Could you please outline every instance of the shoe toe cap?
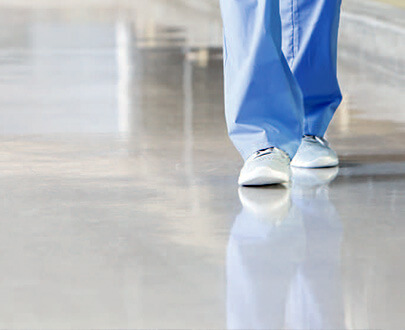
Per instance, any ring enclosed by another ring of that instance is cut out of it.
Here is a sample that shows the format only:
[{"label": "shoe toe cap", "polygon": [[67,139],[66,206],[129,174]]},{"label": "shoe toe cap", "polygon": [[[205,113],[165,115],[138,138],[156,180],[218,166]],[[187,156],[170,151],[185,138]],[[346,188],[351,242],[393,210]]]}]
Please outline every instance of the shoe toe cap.
[{"label": "shoe toe cap", "polygon": [[291,165],[297,167],[317,168],[324,167],[331,167],[339,165],[338,157],[335,151],[330,148],[326,147],[317,147],[319,146],[311,148],[307,148],[299,150],[296,155],[292,160]]}]

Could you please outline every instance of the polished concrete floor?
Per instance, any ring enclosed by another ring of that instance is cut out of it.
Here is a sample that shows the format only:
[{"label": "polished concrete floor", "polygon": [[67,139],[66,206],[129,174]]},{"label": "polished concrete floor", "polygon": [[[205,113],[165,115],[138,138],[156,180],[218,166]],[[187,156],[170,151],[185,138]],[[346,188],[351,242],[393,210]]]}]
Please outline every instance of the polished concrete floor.
[{"label": "polished concrete floor", "polygon": [[404,10],[375,3],[365,6],[348,2],[342,21],[339,73],[345,100],[331,126],[328,137],[341,156],[342,166],[338,169],[295,171],[291,186],[262,189],[238,189],[236,182],[242,162],[226,136],[223,110],[220,20],[208,8],[183,7],[180,2],[149,0],[134,2],[72,2],[68,7],[41,0],[40,5],[0,0],[0,315],[0,329],[124,329],[129,328],[212,329],[405,329],[405,184],[404,15]]}]

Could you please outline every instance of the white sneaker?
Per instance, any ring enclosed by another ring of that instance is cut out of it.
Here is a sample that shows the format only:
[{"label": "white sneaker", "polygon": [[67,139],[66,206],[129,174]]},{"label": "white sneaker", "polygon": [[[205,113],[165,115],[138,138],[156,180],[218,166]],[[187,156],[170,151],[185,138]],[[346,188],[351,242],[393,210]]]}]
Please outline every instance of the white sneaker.
[{"label": "white sneaker", "polygon": [[277,184],[285,183],[289,181],[291,176],[290,169],[290,158],[285,152],[277,148],[270,148],[258,151],[247,159],[240,173],[238,184],[244,186],[255,186]]},{"label": "white sneaker", "polygon": [[310,168],[314,168],[333,167],[338,165],[339,161],[336,152],[329,147],[329,143],[323,138],[315,136],[304,136],[302,140],[301,144],[295,156],[291,162],[291,166],[297,167]]}]

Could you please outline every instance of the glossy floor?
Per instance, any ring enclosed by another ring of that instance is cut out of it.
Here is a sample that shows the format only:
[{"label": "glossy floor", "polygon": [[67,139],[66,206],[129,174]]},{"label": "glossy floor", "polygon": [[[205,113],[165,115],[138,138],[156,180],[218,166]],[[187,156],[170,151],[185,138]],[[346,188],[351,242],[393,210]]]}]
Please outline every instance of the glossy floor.
[{"label": "glossy floor", "polygon": [[[291,186],[262,189],[238,189],[236,182],[242,162],[226,136],[223,111],[220,21],[209,10],[171,5],[169,1],[147,0],[141,2],[73,4],[65,8],[42,0],[39,8],[28,2],[15,5],[0,1],[0,219],[0,328],[73,329],[103,328],[292,329],[403,329],[405,322],[405,143],[404,79],[402,51],[404,34],[403,10],[376,4],[357,13],[354,4],[343,16],[339,72],[345,99],[330,129],[329,138],[341,157],[341,169],[296,170]],[[381,56],[375,55],[384,47],[388,48]]]}]

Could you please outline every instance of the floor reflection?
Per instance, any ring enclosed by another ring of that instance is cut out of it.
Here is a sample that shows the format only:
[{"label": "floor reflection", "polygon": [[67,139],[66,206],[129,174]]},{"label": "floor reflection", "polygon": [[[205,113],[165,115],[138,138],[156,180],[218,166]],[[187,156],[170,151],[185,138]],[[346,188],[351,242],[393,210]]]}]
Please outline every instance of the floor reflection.
[{"label": "floor reflection", "polygon": [[240,188],[239,195],[243,208],[234,223],[229,241],[227,255],[227,317],[228,329],[345,329],[341,284],[340,261],[342,234],[343,230],[338,213],[328,195],[328,185],[337,175],[337,168],[318,170],[295,169],[293,183],[291,189],[281,188],[266,188],[260,189]]}]

